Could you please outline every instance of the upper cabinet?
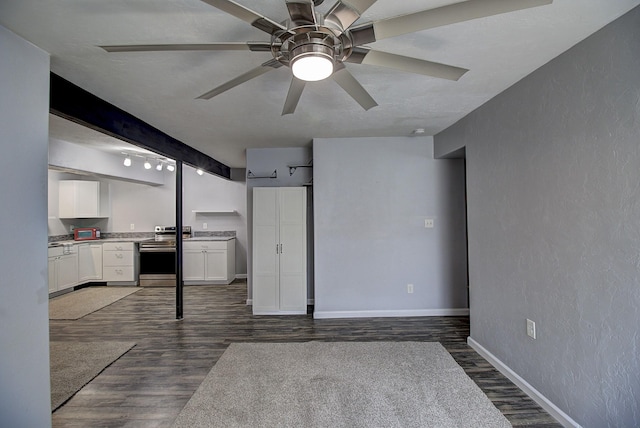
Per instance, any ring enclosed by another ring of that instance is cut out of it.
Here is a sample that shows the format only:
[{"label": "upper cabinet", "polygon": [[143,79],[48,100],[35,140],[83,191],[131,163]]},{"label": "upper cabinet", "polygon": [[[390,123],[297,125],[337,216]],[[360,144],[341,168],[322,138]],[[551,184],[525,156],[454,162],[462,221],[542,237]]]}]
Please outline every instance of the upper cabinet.
[{"label": "upper cabinet", "polygon": [[109,217],[109,211],[110,207],[108,190],[108,184],[101,183],[97,181],[71,180],[63,180],[59,182],[59,218],[102,218]]}]

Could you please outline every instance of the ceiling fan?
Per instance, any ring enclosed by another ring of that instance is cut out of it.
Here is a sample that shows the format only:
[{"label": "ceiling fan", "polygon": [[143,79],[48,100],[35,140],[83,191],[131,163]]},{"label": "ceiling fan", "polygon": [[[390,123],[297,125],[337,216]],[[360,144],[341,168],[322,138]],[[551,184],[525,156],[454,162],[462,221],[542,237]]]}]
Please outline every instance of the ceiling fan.
[{"label": "ceiling fan", "polygon": [[458,80],[467,69],[376,50],[363,46],[382,39],[451,24],[513,11],[551,4],[554,0],[468,0],[436,8],[357,25],[353,25],[376,0],[340,0],[324,15],[314,8],[325,0],[285,0],[290,17],[281,23],[272,20],[231,0],[201,0],[206,3],[248,23],[270,35],[270,42],[251,42],[187,44],[129,45],[99,46],[109,52],[182,51],[235,51],[272,52],[273,59],[201,95],[197,99],[209,99],[271,70],[285,66],[292,70],[293,77],[281,115],[293,114],[307,81],[318,81],[330,77],[366,110],[376,106],[376,102],[345,67],[345,63],[373,65],[450,80]]}]

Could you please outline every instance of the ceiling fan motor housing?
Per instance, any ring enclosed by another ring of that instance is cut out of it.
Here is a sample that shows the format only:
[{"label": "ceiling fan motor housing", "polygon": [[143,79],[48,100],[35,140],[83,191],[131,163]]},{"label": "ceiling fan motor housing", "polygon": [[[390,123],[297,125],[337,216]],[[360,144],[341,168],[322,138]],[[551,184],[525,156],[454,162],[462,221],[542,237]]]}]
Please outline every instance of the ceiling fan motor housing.
[{"label": "ceiling fan motor housing", "polygon": [[291,62],[292,62],[301,57],[309,55],[324,56],[335,62],[337,55],[336,49],[337,47],[332,37],[327,37],[327,35],[322,33],[309,32],[307,33],[299,34],[293,37],[293,42],[289,48],[289,57]]}]

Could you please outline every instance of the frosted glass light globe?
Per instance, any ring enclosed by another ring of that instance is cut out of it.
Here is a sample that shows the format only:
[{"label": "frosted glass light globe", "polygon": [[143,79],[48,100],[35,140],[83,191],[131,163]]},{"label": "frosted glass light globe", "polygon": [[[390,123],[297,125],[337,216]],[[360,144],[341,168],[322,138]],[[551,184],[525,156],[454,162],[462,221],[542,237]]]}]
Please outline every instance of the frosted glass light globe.
[{"label": "frosted glass light globe", "polygon": [[319,81],[328,78],[333,72],[333,62],[328,58],[324,56],[314,55],[305,55],[294,59],[291,66],[294,76],[299,79],[305,81]]}]

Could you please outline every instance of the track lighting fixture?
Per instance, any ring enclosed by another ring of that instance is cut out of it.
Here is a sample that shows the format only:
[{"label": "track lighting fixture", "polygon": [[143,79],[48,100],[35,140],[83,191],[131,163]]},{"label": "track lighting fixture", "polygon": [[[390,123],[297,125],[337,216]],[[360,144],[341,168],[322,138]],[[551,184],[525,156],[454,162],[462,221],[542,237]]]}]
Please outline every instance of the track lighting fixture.
[{"label": "track lighting fixture", "polygon": [[155,161],[155,169],[161,172],[166,164],[166,169],[172,173],[175,169],[175,164],[173,160],[168,158],[152,156],[148,157],[143,154],[122,152],[122,155],[124,155],[124,160],[123,162],[124,166],[128,167],[132,165],[132,158],[135,157],[140,158],[144,158],[144,162],[143,165],[146,170],[152,169],[153,164]]}]

